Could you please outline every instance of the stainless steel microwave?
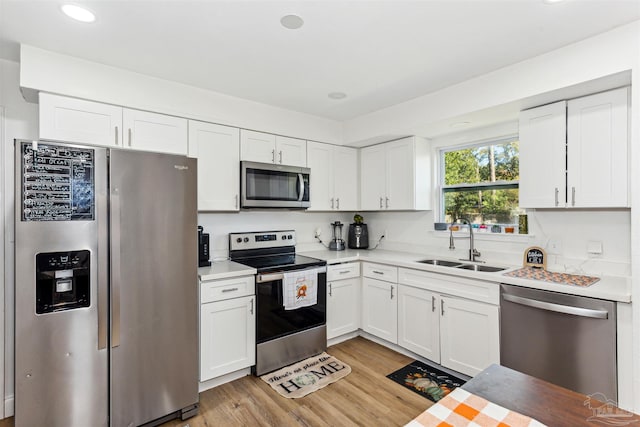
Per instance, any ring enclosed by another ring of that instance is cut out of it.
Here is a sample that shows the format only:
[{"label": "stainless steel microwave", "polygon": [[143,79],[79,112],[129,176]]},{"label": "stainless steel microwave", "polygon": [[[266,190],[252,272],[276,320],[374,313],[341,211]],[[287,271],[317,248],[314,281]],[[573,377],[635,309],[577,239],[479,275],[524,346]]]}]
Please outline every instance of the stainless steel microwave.
[{"label": "stainless steel microwave", "polygon": [[305,209],[310,207],[310,168],[246,161],[241,161],[241,208],[278,208]]}]

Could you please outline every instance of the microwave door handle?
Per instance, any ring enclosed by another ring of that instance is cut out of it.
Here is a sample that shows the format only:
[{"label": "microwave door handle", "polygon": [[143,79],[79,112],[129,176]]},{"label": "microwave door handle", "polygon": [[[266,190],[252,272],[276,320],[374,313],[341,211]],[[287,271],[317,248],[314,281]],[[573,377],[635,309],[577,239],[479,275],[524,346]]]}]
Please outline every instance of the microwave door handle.
[{"label": "microwave door handle", "polygon": [[304,191],[305,187],[303,174],[302,173],[298,173],[298,184],[299,194],[298,201],[302,202],[304,195]]}]

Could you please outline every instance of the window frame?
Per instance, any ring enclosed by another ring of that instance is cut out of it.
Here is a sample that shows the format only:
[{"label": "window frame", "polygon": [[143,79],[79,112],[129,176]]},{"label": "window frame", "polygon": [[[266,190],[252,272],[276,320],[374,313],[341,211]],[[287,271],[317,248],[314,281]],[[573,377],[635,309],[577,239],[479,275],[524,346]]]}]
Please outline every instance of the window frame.
[{"label": "window frame", "polygon": [[[480,147],[487,147],[493,145],[498,145],[516,141],[520,141],[518,133],[514,133],[493,138],[485,138],[481,140],[471,141],[464,144],[439,147],[438,152],[439,159],[438,160],[439,167],[438,180],[438,213],[437,217],[439,222],[446,222],[445,205],[445,193],[457,190],[480,190],[484,191],[489,190],[495,190],[519,188],[519,180],[509,181],[502,180],[493,182],[467,184],[445,185],[445,153]],[[521,153],[518,150],[518,159]]]}]

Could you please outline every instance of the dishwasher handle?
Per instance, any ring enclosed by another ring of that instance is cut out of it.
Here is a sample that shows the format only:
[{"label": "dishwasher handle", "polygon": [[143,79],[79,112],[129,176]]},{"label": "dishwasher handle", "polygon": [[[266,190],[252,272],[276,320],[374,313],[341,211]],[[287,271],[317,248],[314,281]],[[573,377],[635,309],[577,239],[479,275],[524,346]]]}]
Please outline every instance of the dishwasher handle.
[{"label": "dishwasher handle", "polygon": [[510,294],[503,293],[502,298],[507,301],[522,305],[554,312],[562,313],[584,317],[603,319],[608,319],[608,311],[604,310],[596,310],[558,304],[542,301],[526,298]]}]

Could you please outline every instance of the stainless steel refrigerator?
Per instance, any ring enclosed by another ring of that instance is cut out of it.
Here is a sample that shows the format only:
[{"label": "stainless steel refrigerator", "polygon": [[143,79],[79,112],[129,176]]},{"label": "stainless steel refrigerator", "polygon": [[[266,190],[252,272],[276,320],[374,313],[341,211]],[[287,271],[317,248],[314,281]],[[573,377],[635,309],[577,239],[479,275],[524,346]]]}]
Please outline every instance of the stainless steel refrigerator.
[{"label": "stainless steel refrigerator", "polygon": [[180,156],[46,142],[16,141],[15,256],[15,426],[136,426],[169,416],[189,417],[198,411],[198,333],[196,160]]}]

